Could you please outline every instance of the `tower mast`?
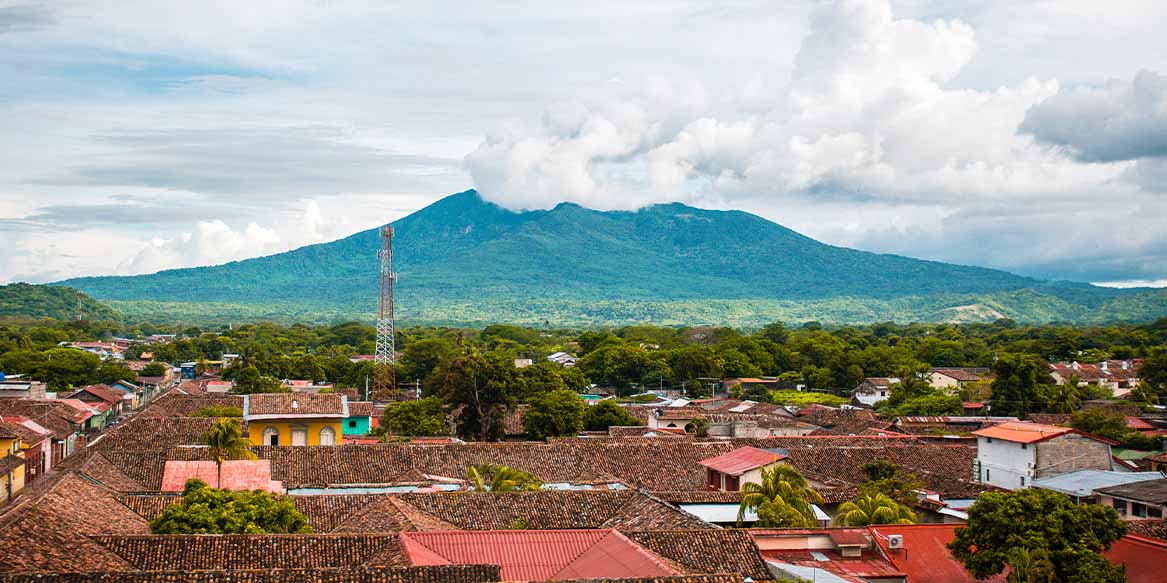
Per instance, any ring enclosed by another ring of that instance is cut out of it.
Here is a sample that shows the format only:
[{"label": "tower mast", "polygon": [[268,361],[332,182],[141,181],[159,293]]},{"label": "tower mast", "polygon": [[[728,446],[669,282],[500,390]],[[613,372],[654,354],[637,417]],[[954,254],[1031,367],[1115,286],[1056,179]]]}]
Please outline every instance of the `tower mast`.
[{"label": "tower mast", "polygon": [[394,287],[396,277],[392,265],[393,253],[392,248],[393,228],[389,224],[381,229],[381,248],[378,253],[380,260],[380,275],[381,283],[378,318],[376,325],[376,336],[374,362],[373,389],[374,399],[398,400],[398,393],[395,386],[394,366],[395,362]]}]

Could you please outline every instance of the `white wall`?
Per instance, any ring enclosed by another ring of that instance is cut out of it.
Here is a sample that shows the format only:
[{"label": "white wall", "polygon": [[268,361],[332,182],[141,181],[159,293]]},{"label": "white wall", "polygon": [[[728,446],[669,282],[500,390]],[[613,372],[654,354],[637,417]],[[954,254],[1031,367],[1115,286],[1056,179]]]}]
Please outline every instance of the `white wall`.
[{"label": "white wall", "polygon": [[[984,483],[1012,490],[1029,486],[1033,476],[1033,467],[1035,463],[1035,444],[1022,444],[996,439],[978,437],[977,442],[978,448],[977,455],[979,470],[979,480]],[[1024,485],[1021,484],[1024,476]]]}]

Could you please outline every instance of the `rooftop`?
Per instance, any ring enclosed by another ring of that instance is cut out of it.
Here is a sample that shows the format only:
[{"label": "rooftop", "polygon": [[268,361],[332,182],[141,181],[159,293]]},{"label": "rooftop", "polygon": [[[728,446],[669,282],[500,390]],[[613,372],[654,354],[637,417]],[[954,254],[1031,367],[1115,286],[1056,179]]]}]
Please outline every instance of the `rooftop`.
[{"label": "rooftop", "polygon": [[754,447],[743,447],[722,455],[701,460],[698,464],[727,475],[739,476],[749,471],[775,463],[788,457],[786,453],[771,451]]},{"label": "rooftop", "polygon": [[318,417],[325,418],[348,416],[347,398],[342,394],[295,393],[270,393],[248,395],[244,397],[244,415],[247,420],[258,419]]},{"label": "rooftop", "polygon": [[1077,497],[1087,497],[1093,495],[1095,490],[1107,487],[1159,479],[1163,477],[1159,472],[1123,472],[1092,469],[1084,469],[1032,480],[1031,486],[1051,490]]},{"label": "rooftop", "polygon": [[1161,505],[1167,504],[1167,479],[1148,480],[1101,488],[1096,491],[1102,494]]},{"label": "rooftop", "polygon": [[1075,431],[1070,428],[1034,423],[1020,422],[1005,422],[972,432],[972,434],[981,437],[997,439],[1017,443],[1035,443],[1070,433]]}]

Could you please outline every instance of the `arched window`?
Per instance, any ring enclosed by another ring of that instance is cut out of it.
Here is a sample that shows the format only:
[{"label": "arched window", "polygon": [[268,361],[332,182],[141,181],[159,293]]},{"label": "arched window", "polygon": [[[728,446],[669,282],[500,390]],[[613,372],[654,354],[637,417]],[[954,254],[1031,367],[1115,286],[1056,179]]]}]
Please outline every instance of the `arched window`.
[{"label": "arched window", "polygon": [[325,427],[320,430],[320,440],[319,438],[320,445],[336,445],[336,434],[334,429],[330,427]]},{"label": "arched window", "polygon": [[263,432],[263,445],[279,446],[279,430],[273,427],[266,427]]}]

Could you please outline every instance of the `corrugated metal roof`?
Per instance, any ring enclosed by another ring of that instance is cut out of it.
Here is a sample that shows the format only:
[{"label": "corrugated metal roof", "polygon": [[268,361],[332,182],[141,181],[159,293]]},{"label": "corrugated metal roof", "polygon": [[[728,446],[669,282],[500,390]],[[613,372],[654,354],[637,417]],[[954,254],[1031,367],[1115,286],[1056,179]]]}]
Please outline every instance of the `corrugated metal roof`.
[{"label": "corrugated metal roof", "polygon": [[472,531],[402,532],[399,536],[406,558],[414,565],[467,564],[497,564],[501,566],[503,579],[516,581],[609,578],[643,578],[681,574],[663,560],[614,530],[598,529],[594,530],[521,531]]},{"label": "corrugated metal roof", "polygon": [[701,460],[699,464],[727,475],[737,476],[756,468],[769,465],[786,458],[788,455],[753,447],[743,447],[722,455]]},{"label": "corrugated metal roof", "polygon": [[1092,469],[1084,469],[1032,480],[1032,486],[1064,493],[1071,496],[1083,497],[1091,495],[1095,489],[1137,482],[1163,478],[1159,472],[1121,472]]}]

